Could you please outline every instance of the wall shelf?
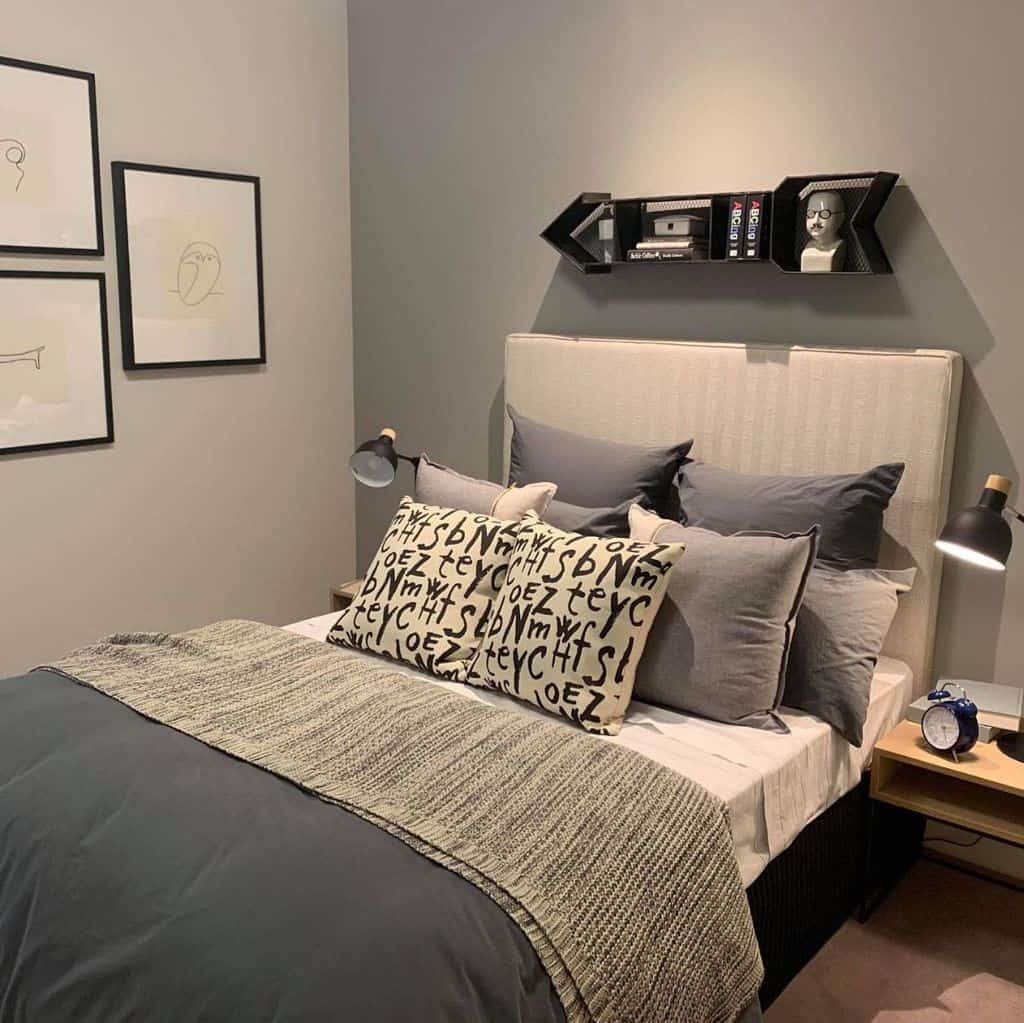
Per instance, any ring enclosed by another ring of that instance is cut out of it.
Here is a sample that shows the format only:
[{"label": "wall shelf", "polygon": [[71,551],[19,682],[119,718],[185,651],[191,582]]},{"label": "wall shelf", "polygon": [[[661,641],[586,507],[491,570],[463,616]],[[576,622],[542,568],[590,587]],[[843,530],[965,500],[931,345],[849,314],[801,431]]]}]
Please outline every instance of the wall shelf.
[{"label": "wall shelf", "polygon": [[[661,209],[691,210],[707,219],[707,250],[705,258],[672,260],[672,266],[690,266],[712,264],[773,263],[780,271],[820,277],[891,274],[893,270],[875,230],[875,221],[900,176],[894,172],[874,171],[870,172],[793,176],[785,178],[774,191],[714,193],[613,199],[609,193],[582,192],[541,233],[541,237],[584,274],[605,274],[622,265],[639,266],[664,265],[662,261],[637,262],[623,258],[642,238],[650,236],[650,218]],[[807,198],[812,192],[825,189],[839,192],[844,198],[847,214],[840,235],[847,242],[844,270],[814,274],[800,271],[800,256],[807,239],[804,223]],[[734,198],[760,198],[763,228],[754,255],[736,254],[730,243],[731,208]],[[614,221],[614,250],[605,255],[598,228],[599,220],[610,218]]]}]

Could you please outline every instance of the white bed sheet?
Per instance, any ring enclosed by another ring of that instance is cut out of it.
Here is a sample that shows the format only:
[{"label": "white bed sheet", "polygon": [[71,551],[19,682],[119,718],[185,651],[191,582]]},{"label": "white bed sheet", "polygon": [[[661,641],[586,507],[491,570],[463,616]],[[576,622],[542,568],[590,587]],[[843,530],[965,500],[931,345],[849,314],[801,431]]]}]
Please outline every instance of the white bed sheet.
[{"label": "white bed sheet", "polygon": [[[782,716],[791,730],[787,735],[714,722],[634,701],[619,735],[602,739],[634,750],[695,781],[728,804],[738,863],[745,885],[749,886],[773,858],[786,849],[806,825],[857,785],[876,741],[903,718],[914,688],[911,668],[899,661],[882,656],[874,674],[862,748],[855,749],[826,723],[807,713],[783,708]],[[539,714],[570,727],[577,727],[503,694],[439,679],[397,663],[387,662],[398,672],[419,677],[458,695],[529,714]],[[288,630],[323,642],[338,616],[338,611],[287,626]]]}]

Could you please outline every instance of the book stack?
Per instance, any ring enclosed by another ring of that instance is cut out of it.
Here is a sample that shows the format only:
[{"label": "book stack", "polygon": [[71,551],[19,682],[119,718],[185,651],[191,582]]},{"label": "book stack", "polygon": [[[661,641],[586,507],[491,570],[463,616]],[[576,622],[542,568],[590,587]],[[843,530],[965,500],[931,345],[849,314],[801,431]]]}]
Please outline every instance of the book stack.
[{"label": "book stack", "polygon": [[652,261],[700,261],[708,259],[707,236],[707,220],[704,216],[691,213],[672,213],[652,218],[653,234],[646,235],[636,246],[627,252],[627,261],[647,262]]}]

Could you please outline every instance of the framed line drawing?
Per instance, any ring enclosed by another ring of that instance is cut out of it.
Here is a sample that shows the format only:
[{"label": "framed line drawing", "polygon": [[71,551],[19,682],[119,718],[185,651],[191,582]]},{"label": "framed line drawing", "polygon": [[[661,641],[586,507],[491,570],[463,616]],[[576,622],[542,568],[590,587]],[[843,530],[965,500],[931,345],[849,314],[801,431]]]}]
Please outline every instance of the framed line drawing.
[{"label": "framed line drawing", "polygon": [[259,177],[122,162],[114,162],[112,172],[123,360],[125,370],[257,364],[266,363]]},{"label": "framed line drawing", "polygon": [[0,270],[0,455],[113,442],[114,437],[104,273]]},{"label": "framed line drawing", "polygon": [[104,255],[95,79],[91,73],[0,57],[0,253],[99,256]]}]

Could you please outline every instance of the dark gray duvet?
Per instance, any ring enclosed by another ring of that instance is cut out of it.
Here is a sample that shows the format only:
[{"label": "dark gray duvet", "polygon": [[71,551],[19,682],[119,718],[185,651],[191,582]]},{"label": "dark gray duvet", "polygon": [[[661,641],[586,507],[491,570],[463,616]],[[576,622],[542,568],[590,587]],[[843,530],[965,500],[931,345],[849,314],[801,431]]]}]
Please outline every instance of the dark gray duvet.
[{"label": "dark gray duvet", "polygon": [[110,698],[45,670],[0,682],[0,1021],[100,1023],[132,1021],[462,1021],[564,1023],[564,1013],[531,944],[512,920],[480,890],[359,817],[167,727],[151,722]]}]

